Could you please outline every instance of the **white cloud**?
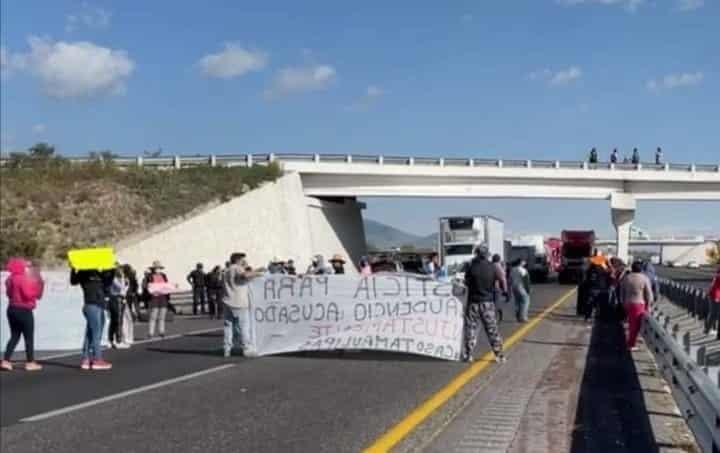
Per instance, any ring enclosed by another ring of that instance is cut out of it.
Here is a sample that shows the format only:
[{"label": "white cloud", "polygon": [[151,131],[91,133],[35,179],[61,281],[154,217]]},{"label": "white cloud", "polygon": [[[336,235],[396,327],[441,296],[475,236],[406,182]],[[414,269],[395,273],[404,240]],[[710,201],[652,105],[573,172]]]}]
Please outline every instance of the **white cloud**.
[{"label": "white cloud", "polygon": [[586,4],[590,4],[613,5],[621,6],[625,9],[630,12],[634,12],[638,10],[640,6],[647,2],[645,0],[556,0],[557,3],[566,6],[573,6]]},{"label": "white cloud", "polygon": [[547,68],[532,72],[528,74],[528,78],[533,81],[538,80],[543,81],[553,86],[558,86],[567,85],[580,79],[583,73],[580,67],[572,66],[566,69],[557,71],[553,71]]},{"label": "white cloud", "polygon": [[647,89],[655,92],[663,90],[668,90],[683,87],[695,86],[701,84],[704,79],[704,74],[701,72],[697,72],[693,73],[669,74],[661,78],[649,80],[646,85]]},{"label": "white cloud", "polygon": [[266,53],[259,51],[246,50],[237,43],[226,43],[224,49],[218,53],[205,55],[200,59],[198,63],[203,73],[207,76],[228,79],[241,76],[250,72],[262,70],[267,65],[268,57]]},{"label": "white cloud", "polygon": [[61,99],[66,98],[89,98],[109,94],[124,94],[126,79],[132,74],[135,65],[125,51],[98,46],[89,42],[76,42],[52,41],[48,39],[31,36],[28,40],[30,47],[30,52],[13,57],[21,62],[20,66],[36,77],[42,84],[44,90],[48,96]]},{"label": "white cloud", "polygon": [[582,70],[574,65],[566,70],[561,70],[554,74],[550,80],[550,85],[566,85],[575,81],[582,77]]},{"label": "white cloud", "polygon": [[273,97],[289,94],[307,92],[321,90],[326,88],[336,79],[336,72],[335,68],[329,65],[305,65],[307,66],[287,67],[279,70],[275,77],[271,87],[265,92],[266,96]]},{"label": "white cloud", "polygon": [[42,123],[40,123],[33,125],[32,130],[32,132],[36,135],[41,135],[45,133],[47,128],[46,129],[46,125]]},{"label": "white cloud", "polygon": [[79,11],[66,15],[65,31],[69,33],[74,31],[81,26],[89,28],[100,29],[109,26],[112,15],[112,13],[100,7],[93,6],[86,2],[83,2]]},{"label": "white cloud", "polygon": [[678,10],[683,11],[693,11],[702,8],[704,5],[704,0],[677,0],[678,6]]}]

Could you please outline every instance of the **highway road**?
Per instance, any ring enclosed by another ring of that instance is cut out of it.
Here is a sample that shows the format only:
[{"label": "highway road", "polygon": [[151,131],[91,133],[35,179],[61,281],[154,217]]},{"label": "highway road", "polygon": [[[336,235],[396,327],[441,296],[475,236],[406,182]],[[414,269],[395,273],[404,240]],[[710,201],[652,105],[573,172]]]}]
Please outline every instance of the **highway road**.
[{"label": "highway road", "polygon": [[[139,345],[128,351],[109,351],[107,357],[115,366],[110,372],[87,372],[79,369],[77,355],[47,360],[43,372],[32,374],[20,371],[1,374],[0,415],[2,451],[17,453],[35,451],[72,452],[146,451],[150,452],[213,451],[334,452],[358,451],[367,446],[432,394],[444,386],[469,365],[408,355],[362,352],[301,354],[247,359],[236,357],[225,359],[220,355],[221,334],[219,330]],[[548,284],[535,287],[532,311],[538,313],[569,292],[571,287]],[[509,336],[520,327],[512,320],[501,323],[503,335]],[[497,366],[493,365],[474,379],[481,383]],[[482,337],[477,355],[488,350]],[[208,322],[197,320],[205,328]]]}]

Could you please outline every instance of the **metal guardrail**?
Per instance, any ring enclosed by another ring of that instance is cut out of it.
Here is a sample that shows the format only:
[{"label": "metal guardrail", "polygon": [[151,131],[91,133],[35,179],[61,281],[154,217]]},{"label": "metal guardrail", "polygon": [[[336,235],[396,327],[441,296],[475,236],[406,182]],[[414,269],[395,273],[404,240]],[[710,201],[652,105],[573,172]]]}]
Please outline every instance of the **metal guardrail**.
[{"label": "metal guardrail", "polygon": [[642,333],[648,346],[655,356],[658,368],[671,387],[673,395],[681,410],[682,415],[695,435],[698,444],[704,452],[713,453],[720,452],[720,342],[705,335],[703,321],[707,320],[712,301],[699,289],[669,280],[659,279],[660,291],[671,303],[657,303],[643,322]]},{"label": "metal guardrail", "polygon": [[[271,162],[301,162],[322,164],[331,163],[445,167],[521,168],[554,169],[569,169],[658,172],[720,173],[720,164],[688,164],[668,163],[664,164],[646,163],[635,164],[617,163],[590,163],[586,161],[546,160],[512,160],[480,158],[451,158],[339,154],[301,154],[295,153],[281,154],[270,153],[266,154],[200,155],[180,155],[153,157],[137,156],[133,157],[127,156],[112,158],[115,165],[163,168],[180,168],[203,165],[216,166],[251,166],[255,164],[265,164]],[[88,157],[66,157],[70,162],[80,163],[93,161]],[[12,158],[4,156],[0,158],[0,166],[5,166],[12,162]]]}]

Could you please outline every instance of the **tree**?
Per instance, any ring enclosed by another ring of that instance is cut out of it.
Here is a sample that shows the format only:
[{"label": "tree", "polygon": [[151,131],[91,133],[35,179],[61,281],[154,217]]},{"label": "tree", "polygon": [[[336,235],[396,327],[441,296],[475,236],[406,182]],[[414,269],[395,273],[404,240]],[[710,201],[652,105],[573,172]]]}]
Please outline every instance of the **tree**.
[{"label": "tree", "polygon": [[405,253],[413,253],[416,251],[416,247],[414,245],[410,244],[405,244],[400,247],[400,252]]},{"label": "tree", "polygon": [[710,264],[715,265],[720,265],[720,239],[714,243],[712,247],[707,250],[707,257]]},{"label": "tree", "polygon": [[42,142],[34,145],[28,149],[28,153],[31,158],[47,160],[55,156],[55,150],[54,146]]}]

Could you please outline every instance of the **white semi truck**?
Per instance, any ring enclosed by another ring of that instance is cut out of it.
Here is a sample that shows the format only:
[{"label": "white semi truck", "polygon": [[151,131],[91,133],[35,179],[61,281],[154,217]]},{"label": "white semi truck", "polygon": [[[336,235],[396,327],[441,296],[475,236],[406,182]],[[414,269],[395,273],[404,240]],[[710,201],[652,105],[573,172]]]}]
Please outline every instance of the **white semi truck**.
[{"label": "white semi truck", "polygon": [[518,237],[512,239],[512,251],[508,261],[512,262],[518,259],[522,259],[526,261],[528,270],[533,280],[542,282],[547,280],[550,272],[550,265],[543,235],[527,235]]},{"label": "white semi truck", "polygon": [[505,261],[504,221],[491,216],[483,215],[451,217],[443,217],[439,219],[438,252],[442,266],[446,266],[449,277],[462,277],[462,271],[466,262],[472,261],[475,248],[481,245],[487,247],[490,255],[498,254]]}]

